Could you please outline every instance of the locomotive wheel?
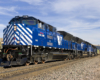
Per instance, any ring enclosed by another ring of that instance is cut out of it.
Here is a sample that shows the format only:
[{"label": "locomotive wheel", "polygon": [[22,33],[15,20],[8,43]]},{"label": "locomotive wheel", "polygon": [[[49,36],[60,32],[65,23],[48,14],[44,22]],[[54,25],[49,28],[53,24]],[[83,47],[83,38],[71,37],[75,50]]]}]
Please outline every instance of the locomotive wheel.
[{"label": "locomotive wheel", "polygon": [[95,52],[94,55],[95,57]]},{"label": "locomotive wheel", "polygon": [[98,54],[96,53],[93,55],[96,56]]},{"label": "locomotive wheel", "polygon": [[69,60],[69,56],[68,55],[66,59]]},{"label": "locomotive wheel", "polygon": [[29,66],[30,64],[31,63],[26,63],[26,66]]},{"label": "locomotive wheel", "polygon": [[72,59],[75,59],[75,55],[73,53],[72,55]]},{"label": "locomotive wheel", "polygon": [[72,53],[71,58],[72,59],[74,59],[74,55]]},{"label": "locomotive wheel", "polygon": [[93,57],[93,54],[91,52],[91,57]]},{"label": "locomotive wheel", "polygon": [[46,63],[44,62],[46,61],[42,61],[42,64]]},{"label": "locomotive wheel", "polygon": [[87,53],[87,57],[91,56],[89,54],[89,53]]},{"label": "locomotive wheel", "polygon": [[65,62],[67,59],[64,59]]},{"label": "locomotive wheel", "polygon": [[68,60],[71,60],[71,54],[69,52],[67,58],[68,56]]},{"label": "locomotive wheel", "polygon": [[35,62],[33,63],[37,65],[39,63],[37,61],[33,61]]},{"label": "locomotive wheel", "polygon": [[68,60],[72,59],[71,58],[70,54],[69,56],[68,54]]},{"label": "locomotive wheel", "polygon": [[83,58],[83,53],[80,53],[80,58]]}]

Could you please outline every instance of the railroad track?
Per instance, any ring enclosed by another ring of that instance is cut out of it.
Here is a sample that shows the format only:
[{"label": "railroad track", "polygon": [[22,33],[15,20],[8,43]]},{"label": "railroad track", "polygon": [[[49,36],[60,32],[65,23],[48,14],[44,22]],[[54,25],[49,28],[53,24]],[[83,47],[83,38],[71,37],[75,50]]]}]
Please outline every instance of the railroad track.
[{"label": "railroad track", "polygon": [[69,64],[69,63],[73,64],[81,60],[84,61],[88,59],[91,59],[96,57],[97,56],[93,57],[86,57],[79,59],[70,60],[66,61],[61,61],[48,63],[35,65],[25,66],[18,67],[6,68],[7,69],[3,68],[0,68],[0,79],[8,79],[8,78],[21,75],[33,72],[35,72],[45,69],[57,66],[62,65],[66,63]]}]

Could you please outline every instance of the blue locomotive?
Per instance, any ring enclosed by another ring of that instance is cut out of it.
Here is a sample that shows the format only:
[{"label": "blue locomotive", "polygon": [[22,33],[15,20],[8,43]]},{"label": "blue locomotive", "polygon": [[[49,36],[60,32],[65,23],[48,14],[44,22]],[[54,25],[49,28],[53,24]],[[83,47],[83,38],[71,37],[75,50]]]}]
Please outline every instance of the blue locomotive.
[{"label": "blue locomotive", "polygon": [[2,58],[2,62],[1,65],[21,65],[33,63],[43,62],[48,61],[54,59],[70,59],[78,57],[82,57],[84,55],[82,54],[87,54],[89,56],[96,55],[97,53],[97,48],[88,42],[83,40],[68,33],[64,31],[57,31],[56,28],[51,25],[48,24],[40,20],[30,16],[15,16],[14,18],[10,20],[9,24],[3,31],[3,47],[1,51],[0,56]]}]

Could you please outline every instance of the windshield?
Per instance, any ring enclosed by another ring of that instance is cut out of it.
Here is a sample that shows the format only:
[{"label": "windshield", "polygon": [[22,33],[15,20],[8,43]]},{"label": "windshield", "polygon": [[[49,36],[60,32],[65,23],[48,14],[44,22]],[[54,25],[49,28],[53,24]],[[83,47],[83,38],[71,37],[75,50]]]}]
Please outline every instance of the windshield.
[{"label": "windshield", "polygon": [[36,25],[37,23],[37,19],[36,19],[33,17],[16,17],[12,19],[11,19],[9,23],[10,24],[21,24],[32,25]]},{"label": "windshield", "polygon": [[36,25],[36,20],[22,20],[22,23],[28,25]]}]

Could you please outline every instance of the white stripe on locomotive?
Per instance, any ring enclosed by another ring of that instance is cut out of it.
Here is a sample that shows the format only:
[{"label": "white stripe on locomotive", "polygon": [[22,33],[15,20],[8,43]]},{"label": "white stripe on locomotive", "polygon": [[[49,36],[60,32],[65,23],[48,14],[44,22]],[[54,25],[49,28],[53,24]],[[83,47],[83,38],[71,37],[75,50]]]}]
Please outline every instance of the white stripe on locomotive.
[{"label": "white stripe on locomotive", "polygon": [[10,26],[9,24],[8,30],[12,27],[12,23]]},{"label": "white stripe on locomotive", "polygon": [[13,27],[11,27],[10,32],[8,29],[8,41],[10,39],[12,34],[13,34],[14,30],[13,32]]},{"label": "white stripe on locomotive", "polygon": [[7,36],[9,36],[8,39],[8,45],[10,42],[13,35],[14,37],[13,32],[15,31],[12,31],[10,35]]},{"label": "white stripe on locomotive", "polygon": [[13,29],[13,27],[11,27],[9,31],[8,29],[8,36],[10,34]]},{"label": "white stripe on locomotive", "polygon": [[21,39],[21,43],[24,45],[27,45],[22,41]]},{"label": "white stripe on locomotive", "polygon": [[15,39],[16,37],[19,41],[19,37],[15,34]]},{"label": "white stripe on locomotive", "polygon": [[9,44],[10,44],[14,38],[14,36],[13,34],[8,43]]},{"label": "white stripe on locomotive", "polygon": [[9,36],[8,34],[8,42],[11,38],[13,33],[13,30]]},{"label": "white stripe on locomotive", "polygon": [[[28,28],[26,28],[28,32],[29,31],[32,35],[32,30],[31,30]],[[26,24],[22,24],[24,28],[25,25]]]},{"label": "white stripe on locomotive", "polygon": [[5,34],[7,29],[6,27],[3,32]]},{"label": "white stripe on locomotive", "polygon": [[32,31],[28,28],[27,29],[32,35]]},{"label": "white stripe on locomotive", "polygon": [[32,43],[31,39],[28,38],[27,35],[24,34],[21,29],[18,28],[18,29],[26,39]]},{"label": "white stripe on locomotive", "polygon": [[31,44],[21,35],[20,37],[29,45]]},{"label": "white stripe on locomotive", "polygon": [[[21,40],[23,39],[20,39],[20,43],[23,45],[27,45]],[[19,40],[19,37],[17,35],[18,33],[14,36]]]},{"label": "white stripe on locomotive", "polygon": [[13,41],[14,35],[13,34],[14,30],[13,32],[13,26],[11,25],[9,25],[7,32],[8,32],[8,36],[6,37],[8,37],[7,41],[8,39],[7,43],[11,45],[12,43],[13,45]]},{"label": "white stripe on locomotive", "polygon": [[3,40],[5,44],[4,44],[5,46],[7,42],[5,41],[7,40],[6,37],[7,28],[5,28],[3,32],[4,32],[4,36],[3,37],[4,39]]},{"label": "white stripe on locomotive", "polygon": [[[27,41],[27,39],[24,38],[24,36],[21,36],[22,34],[19,35],[18,31],[15,36],[17,36],[17,39],[19,39],[19,37],[18,36],[20,36],[20,38],[22,41],[25,41],[23,43],[25,42],[26,43],[26,45],[30,45],[31,43],[29,43],[29,41]],[[18,29],[19,30],[19,28]],[[18,36],[17,36],[18,35]]]},{"label": "white stripe on locomotive", "polygon": [[28,36],[24,34],[22,30],[17,27],[17,28],[20,32],[21,33],[25,36],[26,39],[32,43],[32,41]]},{"label": "white stripe on locomotive", "polygon": [[12,39],[13,39],[14,35],[12,35],[8,41],[7,43],[10,44]]},{"label": "white stripe on locomotive", "polygon": [[3,39],[5,42],[6,36],[7,29],[5,28],[3,32]]},{"label": "white stripe on locomotive", "polygon": [[29,35],[31,39],[32,37],[25,29],[22,25],[18,24],[19,27],[26,33],[27,33],[28,37]]}]

